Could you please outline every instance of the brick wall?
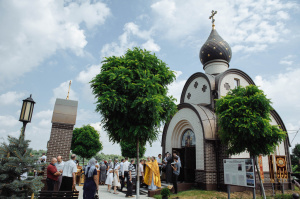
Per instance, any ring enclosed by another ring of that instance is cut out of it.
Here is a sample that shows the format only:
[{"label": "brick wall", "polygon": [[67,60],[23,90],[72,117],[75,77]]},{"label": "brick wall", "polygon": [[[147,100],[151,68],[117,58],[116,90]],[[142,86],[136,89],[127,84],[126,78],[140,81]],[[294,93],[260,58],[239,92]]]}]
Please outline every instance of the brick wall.
[{"label": "brick wall", "polygon": [[[228,155],[226,155],[226,147],[222,146],[218,140],[217,142],[218,146],[216,148],[216,141],[210,141],[206,140],[204,145],[205,149],[205,170],[196,170],[195,175],[195,181],[201,189],[202,188],[208,190],[215,190],[217,189],[218,181],[218,177],[219,179],[219,184],[220,188],[222,187],[224,183],[223,166],[223,160],[224,158],[228,158]],[[218,158],[219,167],[218,168],[216,164],[217,159]],[[215,156],[217,151],[218,156],[219,157]],[[218,176],[219,173],[219,177]]]},{"label": "brick wall", "polygon": [[65,124],[53,123],[52,126],[51,132],[50,139],[48,143],[47,158],[50,161],[52,157],[57,157],[58,155],[62,156],[64,161],[68,161],[70,152],[74,125],[70,124]]}]

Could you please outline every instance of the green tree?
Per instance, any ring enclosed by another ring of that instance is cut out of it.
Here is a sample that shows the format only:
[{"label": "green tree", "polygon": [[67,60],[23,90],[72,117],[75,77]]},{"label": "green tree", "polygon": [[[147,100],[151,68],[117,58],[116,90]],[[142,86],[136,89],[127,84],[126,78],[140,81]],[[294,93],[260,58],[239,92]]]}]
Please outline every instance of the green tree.
[{"label": "green tree", "polygon": [[[135,158],[137,154],[137,152],[136,143],[132,142],[128,142],[122,141],[120,143],[122,156],[131,158]],[[145,143],[144,146],[140,141],[139,146],[139,157],[143,157],[146,151]]]},{"label": "green tree", "polygon": [[122,156],[121,156],[114,154],[105,154],[101,152],[101,153],[96,154],[94,157],[99,163],[100,161],[104,160],[108,161],[110,158],[111,160],[118,159],[120,162],[122,159],[126,159]]},{"label": "green tree", "polygon": [[32,150],[31,154],[33,155],[35,159],[37,159],[41,157],[43,153],[46,154],[47,154],[47,151],[45,150]]},{"label": "green tree", "polygon": [[41,181],[42,177],[30,178],[23,180],[21,179],[21,175],[34,169],[41,169],[35,164],[37,160],[31,153],[33,149],[28,148],[30,140],[25,140],[23,131],[22,129],[19,138],[12,137],[8,136],[9,144],[3,143],[0,146],[0,198],[6,198],[4,199],[13,198],[27,198],[33,194],[37,195],[39,190],[45,185]]},{"label": "green tree", "polygon": [[[218,116],[218,123],[219,129],[218,134],[221,142],[228,147],[227,153],[231,155],[238,154],[245,151],[249,152],[251,157],[256,158],[256,167],[258,171],[257,162],[257,156],[261,154],[268,155],[273,152],[275,147],[286,138],[286,132],[282,131],[279,127],[270,124],[271,120],[270,113],[272,109],[271,102],[257,86],[253,85],[250,85],[246,87],[239,87],[229,91],[227,95],[222,97],[216,101],[216,112]],[[264,185],[261,182],[262,190]]]},{"label": "green tree", "polygon": [[139,141],[147,142],[151,143],[156,140],[159,133],[159,128],[163,122],[167,122],[175,113],[177,108],[174,102],[176,100],[171,96],[167,96],[167,86],[176,79],[174,72],[169,69],[163,61],[157,58],[155,54],[151,54],[151,52],[137,48],[131,50],[129,49],[124,56],[118,57],[114,56],[106,58],[102,63],[101,71],[91,82],[91,87],[97,100],[96,111],[100,113],[103,117],[102,122],[104,128],[108,134],[111,141],[118,143],[122,141],[135,143],[137,148],[137,161],[139,161]]},{"label": "green tree", "polygon": [[293,168],[293,172],[298,173],[300,173],[300,168],[299,164],[300,158],[300,144],[296,144],[293,150],[292,151],[291,157],[291,161]]},{"label": "green tree", "polygon": [[100,151],[103,149],[102,143],[100,141],[100,135],[92,126],[88,125],[84,125],[84,126],[80,128],[76,128],[73,130],[73,134],[71,148],[72,152],[82,157],[83,159],[83,165],[84,163],[84,159],[86,158],[90,158],[94,156]]}]

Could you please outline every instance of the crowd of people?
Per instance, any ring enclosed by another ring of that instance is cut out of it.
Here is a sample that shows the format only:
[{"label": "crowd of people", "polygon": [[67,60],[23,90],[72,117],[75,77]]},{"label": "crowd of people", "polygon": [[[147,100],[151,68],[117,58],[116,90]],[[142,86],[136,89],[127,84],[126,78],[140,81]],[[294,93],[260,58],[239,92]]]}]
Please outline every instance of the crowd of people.
[{"label": "crowd of people", "polygon": [[[140,160],[139,164],[135,164],[135,159],[130,160],[127,158],[121,160],[115,159],[113,162],[111,159],[107,161],[102,159],[99,164],[95,158],[90,159],[88,165],[82,168],[85,177],[83,189],[83,199],[89,199],[94,198],[95,193],[97,193],[100,185],[107,185],[107,191],[118,195],[118,190],[122,192],[126,184],[127,193],[126,191],[126,197],[133,197],[133,185],[135,185],[138,177],[140,183],[140,187],[146,187],[150,190],[155,190],[161,187],[161,179],[164,178],[167,184],[173,184],[175,195],[177,192],[177,186],[178,176],[180,175],[181,165],[180,158],[175,151],[172,155],[167,152],[164,158],[159,153],[158,157],[149,157],[145,160]],[[78,164],[76,161],[76,155],[73,154],[70,160],[66,162],[62,161],[62,157],[52,158],[47,170],[47,179],[46,179],[48,191],[70,191],[74,190],[76,183],[76,176]],[[137,175],[137,166],[139,166],[139,172]]]}]

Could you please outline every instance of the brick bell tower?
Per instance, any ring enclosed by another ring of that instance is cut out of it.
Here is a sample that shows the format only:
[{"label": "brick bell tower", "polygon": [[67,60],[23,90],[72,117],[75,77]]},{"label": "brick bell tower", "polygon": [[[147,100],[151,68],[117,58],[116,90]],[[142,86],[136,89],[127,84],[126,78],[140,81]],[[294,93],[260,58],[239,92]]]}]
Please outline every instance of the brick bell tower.
[{"label": "brick bell tower", "polygon": [[51,130],[50,139],[47,146],[47,158],[48,162],[54,157],[61,155],[64,161],[68,161],[70,152],[74,125],[76,124],[76,120],[78,104],[78,101],[71,100],[65,99],[61,99],[57,98],[55,104],[52,119],[52,126]]}]

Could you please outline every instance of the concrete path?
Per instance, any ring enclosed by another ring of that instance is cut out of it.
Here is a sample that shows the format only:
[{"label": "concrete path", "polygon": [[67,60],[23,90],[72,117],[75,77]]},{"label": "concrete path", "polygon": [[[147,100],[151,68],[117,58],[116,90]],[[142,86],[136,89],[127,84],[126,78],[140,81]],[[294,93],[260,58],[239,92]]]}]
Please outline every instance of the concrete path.
[{"label": "concrete path", "polygon": [[[122,192],[120,192],[118,191],[119,194],[113,194],[113,190],[112,189],[112,193],[107,192],[107,185],[102,185],[100,186],[99,187],[99,198],[102,199],[109,199],[122,198],[126,198],[125,196],[126,194]],[[83,186],[76,186],[76,188],[79,192],[79,199],[83,199]],[[152,197],[147,197],[147,195],[140,195],[139,199],[152,199]],[[123,191],[127,189],[125,187]],[[135,197],[133,197],[133,199],[137,198]]]}]

